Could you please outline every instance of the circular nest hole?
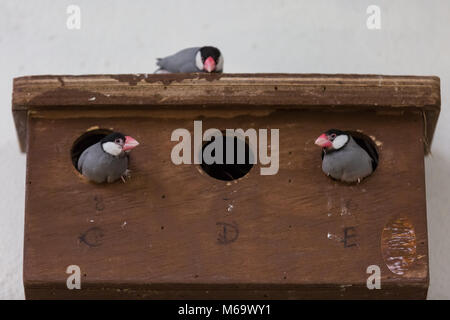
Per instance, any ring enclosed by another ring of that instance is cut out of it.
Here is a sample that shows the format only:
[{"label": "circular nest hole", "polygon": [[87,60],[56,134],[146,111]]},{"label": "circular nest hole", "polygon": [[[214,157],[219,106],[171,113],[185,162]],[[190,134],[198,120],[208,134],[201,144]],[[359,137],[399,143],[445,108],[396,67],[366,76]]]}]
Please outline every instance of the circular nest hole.
[{"label": "circular nest hole", "polygon": [[[217,163],[207,164],[203,159],[201,166],[202,170],[210,176],[216,179],[225,181],[229,181],[233,180],[238,179],[244,176],[250,171],[253,165],[249,159],[253,159],[253,154],[246,140],[244,143],[245,145],[245,162],[242,164],[238,164],[237,158],[238,148],[238,139],[240,144],[244,141],[236,137],[223,135],[222,137],[223,151],[223,164]],[[234,159],[233,164],[226,164],[227,152],[227,142],[234,145]],[[205,148],[214,141],[215,137],[211,137],[211,141],[204,143],[201,151],[203,155]],[[215,154],[215,150],[210,153],[214,158]],[[235,140],[232,142],[229,140]]]},{"label": "circular nest hole", "polygon": [[81,135],[74,143],[71,149],[71,155],[72,163],[78,172],[78,160],[82,153],[89,147],[98,142],[106,136],[114,132],[108,129],[96,129],[87,132]]},{"label": "circular nest hole", "polygon": [[348,131],[348,132],[356,143],[368,153],[370,157],[374,160],[373,163],[373,173],[376,169],[378,165],[379,158],[379,154],[375,143],[372,138],[360,132],[356,131]]}]

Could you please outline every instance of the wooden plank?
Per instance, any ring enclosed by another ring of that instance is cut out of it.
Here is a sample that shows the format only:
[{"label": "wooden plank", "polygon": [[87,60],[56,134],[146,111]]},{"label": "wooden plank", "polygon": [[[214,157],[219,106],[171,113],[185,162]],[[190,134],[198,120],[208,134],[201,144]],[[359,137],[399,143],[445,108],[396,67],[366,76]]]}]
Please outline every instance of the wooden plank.
[{"label": "wooden plank", "polygon": [[15,124],[16,130],[17,135],[21,151],[24,152],[26,151],[26,147],[27,127],[27,117],[28,111],[26,110],[14,110],[13,112],[13,116]]},{"label": "wooden plank", "polygon": [[381,112],[402,112],[406,110],[416,110],[424,114],[425,122],[424,142],[429,147],[431,143],[440,109],[440,81],[438,77],[411,76],[352,75],[290,74],[226,74],[216,75],[194,74],[176,74],[162,75],[133,74],[129,75],[47,76],[22,77],[14,79],[13,107],[22,147],[26,144],[20,130],[26,127],[26,111],[35,110],[66,110],[72,113],[88,109],[120,109],[125,110],[155,108],[215,108],[238,109],[247,108],[251,110],[259,108],[292,109],[307,109],[333,111],[377,110]]},{"label": "wooden plank", "polygon": [[[428,253],[422,131],[423,119],[421,114],[405,111],[401,116],[372,112],[337,112],[326,118],[320,110],[274,110],[230,115],[222,111],[186,107],[179,115],[148,109],[113,117],[110,110],[86,110],[82,117],[68,117],[66,112],[40,110],[30,114],[29,121],[24,266],[24,283],[27,298],[232,298],[236,299],[307,298],[425,298],[428,286]],[[193,131],[193,120],[202,119],[204,128],[280,128],[280,170],[276,176],[260,176],[258,163],[245,177],[228,183],[208,177],[197,165],[174,166],[169,157],[175,143],[170,141],[171,132],[178,127]],[[125,184],[97,185],[86,182],[73,167],[69,155],[72,144],[84,131],[93,126],[118,130],[136,137],[142,143],[131,154],[132,179]],[[375,138],[380,152],[379,167],[373,175],[358,185],[348,186],[330,180],[320,169],[320,152],[313,140],[323,131],[332,127],[359,130]],[[66,290],[66,269],[69,265],[81,266],[82,290]],[[382,290],[367,290],[368,265],[378,265],[381,269]],[[223,223],[235,226],[240,231],[235,241],[225,244],[217,239],[223,236]],[[408,252],[407,263],[397,270],[390,262],[399,260],[399,252]],[[391,231],[399,222],[411,237],[406,238]]]},{"label": "wooden plank", "polygon": [[[83,295],[69,290],[61,284],[46,288],[41,285],[37,285],[29,286],[26,291],[28,300],[46,299],[50,300],[54,299],[63,300],[75,299],[92,300],[100,299],[107,300],[119,299],[126,300],[158,299],[183,300],[193,300],[201,298],[204,300],[216,299],[227,300],[293,300],[304,299],[308,300],[333,299],[354,299],[358,300],[367,299],[385,299],[418,300],[426,298],[426,291],[422,283],[418,283],[416,290],[410,290],[414,286],[411,282],[405,287],[401,285],[386,285],[383,291],[384,295],[371,291],[362,286],[344,285],[339,288],[341,292],[337,293],[337,287],[307,286],[280,286],[278,290],[267,289],[267,286],[258,286],[262,288],[254,289],[240,290],[237,295],[234,289],[224,289],[217,286],[200,287],[192,285],[185,289],[169,290],[165,289],[161,290],[157,290],[152,286],[118,286],[113,288],[107,283],[94,286],[87,285],[83,290]],[[420,290],[423,294],[419,295],[416,293]],[[301,288],[301,296],[299,293],[299,288]]]}]

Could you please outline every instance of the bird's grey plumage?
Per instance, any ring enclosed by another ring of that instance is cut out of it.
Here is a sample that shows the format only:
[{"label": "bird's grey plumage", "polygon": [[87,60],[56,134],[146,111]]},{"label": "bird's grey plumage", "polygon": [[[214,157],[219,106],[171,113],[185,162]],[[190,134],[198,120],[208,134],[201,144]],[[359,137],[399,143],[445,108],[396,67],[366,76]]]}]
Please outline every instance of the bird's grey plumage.
[{"label": "bird's grey plumage", "polygon": [[185,73],[202,72],[202,70],[199,70],[195,63],[195,58],[197,53],[200,49],[200,47],[193,47],[191,48],[187,48],[167,57],[158,59],[156,64],[161,68],[156,72],[160,71],[164,71],[172,73]]},{"label": "bird's grey plumage", "polygon": [[81,155],[78,161],[78,165],[77,166],[79,171],[90,180],[99,183],[107,182],[111,183],[117,180],[126,174],[128,166],[128,157],[125,153],[117,157],[104,152],[100,141],[85,150]]},{"label": "bird's grey plumage", "polygon": [[325,152],[322,163],[322,170],[328,175],[338,180],[349,182],[355,182],[368,176],[373,172],[373,160],[365,150],[359,146],[351,136],[349,136],[349,140],[345,146],[338,150],[328,153]]}]

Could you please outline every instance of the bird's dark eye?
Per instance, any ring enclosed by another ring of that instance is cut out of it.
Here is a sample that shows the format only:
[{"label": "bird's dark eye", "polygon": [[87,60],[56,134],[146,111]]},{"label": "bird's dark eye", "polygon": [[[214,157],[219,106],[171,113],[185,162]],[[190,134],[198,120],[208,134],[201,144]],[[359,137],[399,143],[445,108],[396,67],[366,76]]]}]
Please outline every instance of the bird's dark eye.
[{"label": "bird's dark eye", "polygon": [[333,140],[336,136],[337,135],[333,133],[332,135],[331,133],[331,137]]},{"label": "bird's dark eye", "polygon": [[122,142],[122,140],[120,139],[116,139],[115,142],[117,144],[121,144]]}]

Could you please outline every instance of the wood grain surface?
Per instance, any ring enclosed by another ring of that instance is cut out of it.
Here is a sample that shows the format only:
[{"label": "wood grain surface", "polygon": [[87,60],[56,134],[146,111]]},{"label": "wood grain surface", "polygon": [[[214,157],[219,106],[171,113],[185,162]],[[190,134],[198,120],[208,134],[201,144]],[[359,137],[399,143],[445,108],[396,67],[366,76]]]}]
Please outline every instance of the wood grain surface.
[{"label": "wood grain surface", "polygon": [[80,110],[105,109],[119,109],[123,110],[157,108],[223,108],[227,110],[233,108],[253,110],[261,107],[299,109],[351,111],[376,110],[380,112],[402,112],[406,110],[420,111],[425,118],[424,138],[427,153],[431,143],[440,109],[440,82],[439,77],[411,76],[295,74],[167,74],[163,75],[130,74],[126,75],[46,76],[23,77],[14,79],[13,111],[22,150],[26,151],[26,111],[55,109],[76,112]]},{"label": "wood grain surface", "polygon": [[[114,114],[107,110],[88,111],[82,118],[56,112],[44,111],[29,115],[24,271],[26,298],[254,298],[261,299],[284,298],[425,298],[428,285],[428,262],[422,130],[422,116],[414,113],[392,116],[368,112],[332,113],[298,110],[275,110],[269,108],[251,115],[247,110],[224,112],[192,109],[173,113],[155,110],[141,110],[136,115]],[[194,120],[203,120],[203,128],[280,128],[280,170],[276,176],[260,176],[258,164],[243,178],[227,183],[204,174],[198,165],[174,165],[169,157],[175,142],[170,141],[171,132],[178,127],[192,131]],[[73,167],[70,155],[71,144],[89,128],[97,126],[121,131],[138,139],[142,144],[131,153],[132,179],[125,184],[98,185],[86,182]],[[321,172],[320,150],[314,145],[314,138],[330,127],[361,130],[379,143],[380,161],[376,173],[358,185],[344,185],[330,179]],[[386,253],[393,252],[398,260],[398,251],[386,249],[390,242],[383,238],[383,232],[392,220],[406,218],[415,229],[415,255],[400,275],[390,271]],[[64,272],[69,265],[80,265],[82,276],[82,290],[68,290],[65,286],[68,275]],[[371,264],[381,267],[382,290],[368,290],[366,270]],[[230,238],[224,242],[224,225]]]}]

